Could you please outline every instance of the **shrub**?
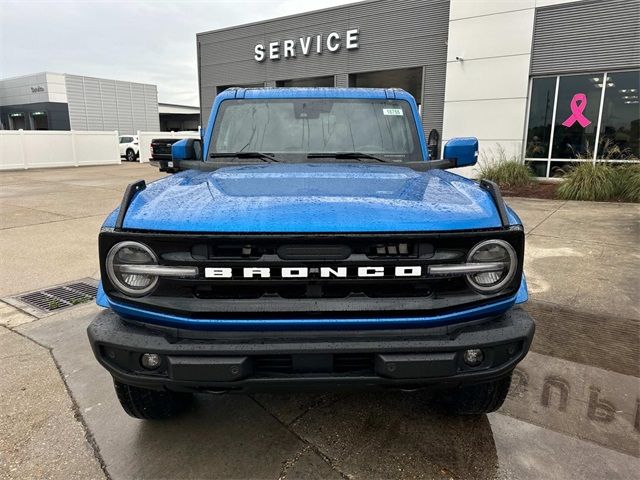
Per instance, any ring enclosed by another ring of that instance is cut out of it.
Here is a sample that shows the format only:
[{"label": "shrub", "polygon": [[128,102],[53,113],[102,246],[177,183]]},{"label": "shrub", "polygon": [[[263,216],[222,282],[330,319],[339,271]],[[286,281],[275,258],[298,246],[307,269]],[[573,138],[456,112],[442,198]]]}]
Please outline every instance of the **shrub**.
[{"label": "shrub", "polygon": [[618,192],[618,188],[617,184],[618,176],[616,169],[607,163],[601,163],[581,162],[569,169],[564,176],[564,181],[557,190],[557,195],[559,199],[570,200],[607,201],[615,198]]},{"label": "shrub", "polygon": [[640,203],[640,164],[632,164],[621,166],[616,168],[617,176],[618,196],[622,201],[629,202]]},{"label": "shrub", "polygon": [[[604,160],[638,160],[638,158],[634,156],[630,148],[626,147],[622,147],[608,138],[603,138],[600,142],[599,152],[598,157]],[[588,147],[588,154],[592,156],[587,158],[593,158],[593,152]]]},{"label": "shrub", "polygon": [[503,147],[497,146],[497,155],[491,155],[495,158],[488,159],[486,154],[483,154],[482,162],[479,168],[479,179],[483,179],[490,180],[496,183],[503,189],[509,189],[527,186],[532,182],[534,175],[530,168],[518,159],[515,155],[508,159]]},{"label": "shrub", "polygon": [[576,154],[576,159],[583,159],[588,161],[575,164],[566,169],[558,169],[564,180],[557,191],[557,196],[562,199],[569,200],[580,200],[603,201],[618,200],[628,202],[640,202],[640,164],[634,163],[622,163],[621,161],[637,160],[629,148],[622,148],[610,140],[605,138],[600,144],[598,157],[602,159],[594,164],[590,161],[594,156],[593,150],[587,145],[584,154]]}]

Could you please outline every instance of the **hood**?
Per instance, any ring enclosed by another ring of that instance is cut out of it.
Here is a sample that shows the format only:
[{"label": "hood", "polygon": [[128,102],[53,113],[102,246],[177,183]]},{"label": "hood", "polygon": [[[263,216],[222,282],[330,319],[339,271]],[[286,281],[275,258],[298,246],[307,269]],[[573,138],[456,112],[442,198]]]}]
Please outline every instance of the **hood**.
[{"label": "hood", "polygon": [[[501,223],[497,210],[490,196],[473,181],[442,170],[419,172],[404,167],[364,164],[272,164],[231,167],[209,172],[190,170],[151,183],[133,199],[124,222],[124,228],[157,231],[212,232],[359,232],[442,231],[499,227]],[[113,226],[117,210],[108,219],[104,226]]]}]

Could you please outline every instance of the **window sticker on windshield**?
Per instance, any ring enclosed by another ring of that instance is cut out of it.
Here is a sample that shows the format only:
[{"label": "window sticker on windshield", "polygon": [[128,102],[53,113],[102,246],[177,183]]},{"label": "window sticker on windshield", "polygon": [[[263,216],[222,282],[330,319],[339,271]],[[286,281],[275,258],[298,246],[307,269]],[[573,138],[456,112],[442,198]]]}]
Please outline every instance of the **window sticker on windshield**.
[{"label": "window sticker on windshield", "polygon": [[398,108],[383,108],[383,115],[399,116],[403,116],[403,110]]}]

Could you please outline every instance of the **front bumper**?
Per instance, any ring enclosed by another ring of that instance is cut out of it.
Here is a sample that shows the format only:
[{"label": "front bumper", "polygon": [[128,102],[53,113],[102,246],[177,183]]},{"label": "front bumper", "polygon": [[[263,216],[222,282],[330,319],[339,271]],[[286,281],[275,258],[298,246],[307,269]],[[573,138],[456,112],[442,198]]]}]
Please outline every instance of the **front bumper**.
[{"label": "front bumper", "polygon": [[[248,392],[280,390],[324,389],[453,387],[461,384],[485,382],[509,374],[528,352],[535,330],[534,322],[523,309],[516,307],[498,317],[460,324],[417,329],[265,332],[213,332],[191,331],[126,322],[110,310],[102,311],[88,327],[89,339],[97,360],[120,382],[147,388],[180,391]],[[463,360],[463,351],[478,347],[484,352],[484,360],[478,367],[469,367]],[[158,353],[163,358],[160,367],[152,371],[146,370],[139,364],[142,353]]]}]

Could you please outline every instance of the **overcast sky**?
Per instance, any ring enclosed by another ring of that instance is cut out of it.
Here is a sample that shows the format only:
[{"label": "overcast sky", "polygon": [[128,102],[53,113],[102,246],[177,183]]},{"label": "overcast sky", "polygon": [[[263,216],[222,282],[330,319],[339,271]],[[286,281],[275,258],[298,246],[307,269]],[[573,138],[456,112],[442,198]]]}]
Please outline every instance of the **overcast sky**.
[{"label": "overcast sky", "polygon": [[47,71],[157,84],[159,102],[198,105],[196,33],[246,23],[349,3],[355,0],[205,0],[169,1],[161,0],[125,1],[81,0],[71,1],[49,0],[0,0],[0,78],[4,78]]}]

